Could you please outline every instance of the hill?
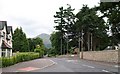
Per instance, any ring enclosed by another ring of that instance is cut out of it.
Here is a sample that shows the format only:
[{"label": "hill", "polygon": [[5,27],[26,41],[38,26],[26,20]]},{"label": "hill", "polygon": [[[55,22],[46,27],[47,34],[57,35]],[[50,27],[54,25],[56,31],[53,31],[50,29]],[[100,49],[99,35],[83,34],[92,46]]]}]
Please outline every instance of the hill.
[{"label": "hill", "polygon": [[43,39],[43,42],[46,48],[51,48],[51,46],[50,35],[48,34],[43,33],[35,37],[39,37],[39,38]]}]

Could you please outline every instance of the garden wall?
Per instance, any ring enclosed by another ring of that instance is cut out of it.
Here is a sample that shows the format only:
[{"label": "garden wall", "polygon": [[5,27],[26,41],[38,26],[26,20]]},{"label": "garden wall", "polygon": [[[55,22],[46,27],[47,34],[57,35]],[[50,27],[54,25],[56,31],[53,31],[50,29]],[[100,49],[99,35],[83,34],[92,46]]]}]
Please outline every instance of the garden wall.
[{"label": "garden wall", "polygon": [[[106,50],[104,51],[91,51],[83,52],[83,59],[91,60],[100,61],[107,62],[116,63],[120,63],[120,55],[117,54],[120,53],[120,50]],[[81,57],[81,51],[80,53],[80,59]],[[119,51],[119,52],[118,53],[118,51]]]}]

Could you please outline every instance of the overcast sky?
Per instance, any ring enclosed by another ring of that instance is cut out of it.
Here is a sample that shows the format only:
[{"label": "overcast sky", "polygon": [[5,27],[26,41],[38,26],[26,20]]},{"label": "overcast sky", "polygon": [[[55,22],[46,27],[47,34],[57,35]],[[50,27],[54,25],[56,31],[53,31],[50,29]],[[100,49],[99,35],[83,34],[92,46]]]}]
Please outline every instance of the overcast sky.
[{"label": "overcast sky", "polygon": [[0,21],[7,21],[8,25],[9,25],[13,26],[13,30],[17,29],[16,28],[21,26],[22,27],[24,32],[26,33],[27,37],[31,37],[31,38],[36,36],[42,33],[44,33],[51,34],[54,30],[54,26],[55,26],[54,22],[54,18],[53,15],[55,15],[55,12],[58,11],[59,7],[64,6],[66,7],[68,3],[69,4],[73,7],[71,8],[75,8],[75,13],[77,13],[79,11],[83,4],[88,4],[89,7],[94,7],[96,4],[98,7],[100,0],[0,0]]}]

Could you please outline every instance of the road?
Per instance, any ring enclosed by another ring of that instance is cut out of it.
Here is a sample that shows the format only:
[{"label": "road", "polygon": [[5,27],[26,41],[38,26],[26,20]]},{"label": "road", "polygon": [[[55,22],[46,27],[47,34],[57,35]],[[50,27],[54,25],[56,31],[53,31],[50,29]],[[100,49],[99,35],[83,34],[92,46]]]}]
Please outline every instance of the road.
[{"label": "road", "polygon": [[[108,63],[99,62],[84,60],[80,59],[73,57],[75,58],[48,58],[38,59],[31,62],[32,61],[27,62],[23,63],[25,62],[9,67],[5,68],[3,68],[3,72],[31,72],[32,73],[33,71],[33,74],[43,72],[67,72],[74,73],[72,72],[85,73],[93,73],[91,74],[96,73],[94,74],[98,73],[96,74],[103,72],[101,73],[106,73],[115,74],[115,72],[118,72],[118,68],[119,68],[117,65]],[[44,65],[41,67],[39,66]],[[14,73],[10,73],[12,74]],[[24,73],[20,73],[22,74]],[[43,64],[40,64],[41,63]]]}]

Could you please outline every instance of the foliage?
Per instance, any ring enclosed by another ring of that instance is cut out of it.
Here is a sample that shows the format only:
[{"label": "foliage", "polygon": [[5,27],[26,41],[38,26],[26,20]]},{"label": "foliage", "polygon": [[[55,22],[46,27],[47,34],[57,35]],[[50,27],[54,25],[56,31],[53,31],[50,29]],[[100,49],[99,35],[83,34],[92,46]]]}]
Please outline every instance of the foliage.
[{"label": "foliage", "polygon": [[[75,14],[74,16],[73,11],[76,9],[72,9],[70,5],[68,4],[67,3],[68,7],[66,8],[60,7],[58,13],[57,11],[55,16],[54,14],[55,20],[53,21],[59,25],[55,26],[55,28],[57,31],[58,32],[54,32],[51,34],[51,38],[50,38],[53,48],[54,46],[54,51],[58,54],[60,54],[60,52],[64,53],[62,52],[66,53],[67,51],[67,42],[70,38],[75,38],[73,37],[74,35],[68,39],[66,36],[67,33],[67,35],[70,34],[75,34],[74,30],[75,30],[74,26],[75,20]],[[72,41],[74,44],[75,42],[74,43],[75,39],[72,40]],[[71,46],[68,46],[68,50],[69,48]],[[64,51],[62,50],[61,49],[61,48],[65,50]]]},{"label": "foliage", "polygon": [[[76,16],[78,19],[76,23],[76,27],[79,32],[82,30],[83,30],[84,36],[84,40],[87,40],[85,41],[84,42],[85,50],[88,49],[86,50],[91,50],[87,48],[90,47],[89,45],[92,44],[90,42],[90,40],[93,44],[92,45],[94,46],[91,46],[93,49],[94,50],[96,50],[96,47],[99,46],[99,48],[102,48],[99,50],[103,49],[102,50],[104,49],[101,47],[100,46],[104,45],[103,46],[107,47],[109,45],[103,42],[102,45],[101,45],[101,42],[99,41],[104,41],[108,43],[109,42],[108,39],[107,30],[108,26],[105,24],[104,20],[100,17],[99,16],[98,14],[97,16],[97,11],[93,8],[89,9],[91,8],[87,7],[87,5],[83,5],[82,9],[78,12]],[[92,37],[92,42],[90,39],[90,37]],[[104,40],[107,39],[107,41]],[[93,35],[90,35],[91,34]]]},{"label": "foliage", "polygon": [[72,12],[76,9],[72,9],[70,5],[68,3],[68,8],[65,9],[62,7],[59,8],[59,12],[56,12],[56,15],[54,15],[55,19],[58,19],[53,21],[55,21],[55,23],[59,24],[54,28],[58,31],[52,33],[51,36],[50,41],[51,39],[52,46],[53,48],[51,49],[52,53],[60,54],[61,50],[60,45],[61,47],[60,43],[61,45],[61,39],[63,40],[62,45],[62,49],[65,48],[63,49],[67,48],[66,44],[70,39],[69,45],[68,43],[68,49],[69,49],[68,51],[72,53],[73,51],[70,49],[69,48],[74,47],[78,47],[79,38],[79,36],[81,40],[83,34],[83,45],[86,51],[89,51],[91,47],[94,50],[102,50],[106,48],[109,44],[110,41],[107,33],[108,33],[109,26],[108,23],[106,23],[102,17],[100,17],[99,13],[98,15],[98,10],[95,10],[99,7],[90,8],[86,5],[83,5],[83,6],[77,14],[76,15]]},{"label": "foliage", "polygon": [[43,57],[44,53],[44,47],[39,45],[38,44],[34,50],[34,52],[40,53],[38,54],[40,55],[38,56]]},{"label": "foliage", "polygon": [[57,49],[56,51],[54,47],[52,48],[50,48],[48,52],[48,57],[56,56],[56,55],[60,53],[56,53]]},{"label": "foliage", "polygon": [[35,48],[34,43],[32,38],[28,38],[29,48],[30,52],[33,52]]},{"label": "foliage", "polygon": [[39,54],[38,53],[30,52],[25,52],[27,53],[23,52],[25,53],[18,53],[14,56],[10,57],[4,57],[0,58],[2,61],[2,65],[0,67],[5,67],[16,64],[17,63],[31,60],[39,58]]},{"label": "foliage", "polygon": [[101,12],[102,14],[103,12],[103,17],[102,15],[103,18],[106,17],[108,18],[107,22],[110,28],[109,29],[112,34],[111,37],[111,44],[114,45],[118,45],[116,44],[120,43],[120,20],[119,22],[120,16],[120,3],[118,2],[101,2],[99,7],[98,8]]},{"label": "foliage", "polygon": [[28,44],[29,46],[28,41],[28,39],[27,41],[26,35],[23,31],[21,27],[19,28],[21,29],[17,28],[15,30],[13,36],[13,51],[17,51],[24,52],[30,51],[28,50],[29,48]]},{"label": "foliage", "polygon": [[32,53],[38,44],[41,48],[42,46],[43,51],[45,48],[43,42],[43,40],[41,38],[37,37],[38,38],[35,38],[31,39],[33,38],[28,38],[29,45],[29,49]]},{"label": "foliage", "polygon": [[[56,52],[54,53],[59,54],[60,54],[61,50],[61,46],[60,48],[61,44],[61,39],[60,35],[61,37],[61,32],[53,32],[51,35],[50,39],[52,44],[52,47],[54,48],[51,48],[50,53]],[[62,45],[63,47],[63,44]]]}]

